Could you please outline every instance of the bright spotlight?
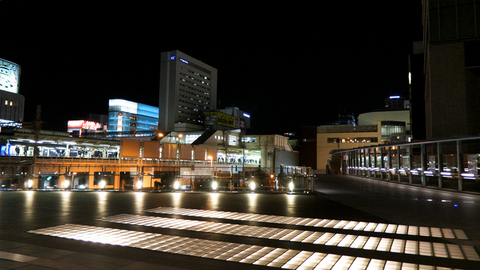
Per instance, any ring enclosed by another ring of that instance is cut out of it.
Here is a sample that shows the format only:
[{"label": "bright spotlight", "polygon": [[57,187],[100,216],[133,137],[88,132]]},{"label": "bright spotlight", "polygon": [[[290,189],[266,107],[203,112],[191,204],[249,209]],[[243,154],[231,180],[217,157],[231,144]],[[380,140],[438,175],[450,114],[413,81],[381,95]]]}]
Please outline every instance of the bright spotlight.
[{"label": "bright spotlight", "polygon": [[212,186],[213,191],[217,191],[216,190],[218,186],[217,182],[215,181],[213,181]]},{"label": "bright spotlight", "polygon": [[250,187],[252,191],[254,191],[256,186],[255,182],[251,182]]},{"label": "bright spotlight", "polygon": [[136,187],[138,190],[142,189],[143,185],[142,181],[137,181],[136,186]]},{"label": "bright spotlight", "polygon": [[106,185],[106,182],[103,180],[101,180],[98,184],[98,185],[100,189],[104,189]]},{"label": "bright spotlight", "polygon": [[289,188],[292,193],[294,188],[294,183],[292,182],[289,183]]},{"label": "bright spotlight", "polygon": [[32,180],[28,180],[27,183],[27,188],[30,189],[33,187],[33,181]]},{"label": "bright spotlight", "polygon": [[64,189],[67,189],[69,186],[69,181],[68,180],[64,180],[63,185]]},{"label": "bright spotlight", "polygon": [[175,181],[174,184],[174,189],[177,190],[179,189],[180,185],[181,184],[177,181]]}]

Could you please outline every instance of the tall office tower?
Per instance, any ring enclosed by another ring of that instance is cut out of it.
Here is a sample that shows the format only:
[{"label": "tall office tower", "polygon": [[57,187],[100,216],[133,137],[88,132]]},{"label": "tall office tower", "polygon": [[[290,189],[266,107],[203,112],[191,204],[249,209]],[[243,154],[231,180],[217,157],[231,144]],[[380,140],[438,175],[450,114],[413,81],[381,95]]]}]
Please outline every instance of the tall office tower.
[{"label": "tall office tower", "polygon": [[423,0],[424,47],[425,57],[425,101],[426,123],[426,139],[436,139],[471,136],[478,136],[480,129],[478,122],[480,115],[480,57],[480,6],[476,1],[444,0]]},{"label": "tall office tower", "polygon": [[217,69],[214,68],[200,61],[177,50],[161,52],[160,80],[159,103],[159,130],[166,131],[190,131],[203,129],[204,121],[204,111],[216,110],[217,102]]}]

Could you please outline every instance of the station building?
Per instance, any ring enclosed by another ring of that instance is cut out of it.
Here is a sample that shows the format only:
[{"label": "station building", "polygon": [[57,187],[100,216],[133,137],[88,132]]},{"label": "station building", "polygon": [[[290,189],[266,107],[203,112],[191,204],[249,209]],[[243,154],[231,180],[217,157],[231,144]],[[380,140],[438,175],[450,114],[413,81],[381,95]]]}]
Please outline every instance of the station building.
[{"label": "station building", "polygon": [[[4,135],[0,134],[0,156],[9,157],[7,164],[0,161],[0,181],[3,188],[13,186],[25,188],[27,181],[32,188],[47,189],[61,188],[67,186],[74,189],[133,189],[140,181],[142,188],[152,188],[155,181],[161,181],[162,175],[169,173],[174,175],[183,188],[196,190],[211,186],[205,183],[215,180],[219,182],[219,186],[225,189],[245,188],[253,175],[275,175],[271,180],[275,182],[275,177],[282,172],[287,175],[307,176],[309,169],[298,165],[298,152],[292,150],[288,142],[288,137],[277,135],[242,135],[240,130],[228,130],[166,133],[152,140],[148,137],[118,138],[107,138],[101,139],[72,137],[68,132],[41,131],[36,136],[34,130],[26,129],[17,129],[14,134]],[[34,157],[34,147],[39,147],[39,155]],[[103,180],[106,186],[100,187],[99,183]],[[264,185],[273,185],[268,180]]]}]

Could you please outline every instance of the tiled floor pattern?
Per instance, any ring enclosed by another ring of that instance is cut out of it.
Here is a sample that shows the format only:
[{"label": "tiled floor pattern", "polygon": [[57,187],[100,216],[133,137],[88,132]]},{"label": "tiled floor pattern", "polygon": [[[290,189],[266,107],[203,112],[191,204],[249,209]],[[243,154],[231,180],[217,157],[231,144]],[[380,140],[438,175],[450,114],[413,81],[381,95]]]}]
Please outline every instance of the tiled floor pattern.
[{"label": "tiled floor pattern", "polygon": [[282,216],[246,213],[219,211],[179,208],[166,207],[151,208],[143,211],[146,212],[164,214],[190,216],[198,217],[227,219],[234,220],[260,222],[293,225],[339,229],[372,232],[432,237],[467,240],[468,238],[463,230],[455,229],[430,227],[390,224],[370,222],[339,220]]},{"label": "tiled floor pattern", "polygon": [[432,242],[367,236],[324,232],[255,226],[192,220],[146,216],[122,214],[117,216],[106,217],[100,220],[111,222],[126,224],[136,225],[203,232],[268,239],[297,242],[318,244],[322,245],[372,250],[426,256],[430,256],[466,260],[480,261],[479,257],[473,246],[449,244]]},{"label": "tiled floor pattern", "polygon": [[373,259],[318,252],[271,247],[200,239],[160,234],[82,225],[67,224],[58,226],[29,231],[31,233],[106,244],[132,247],[192,256],[258,265],[263,265],[288,269],[331,269],[335,270],[342,269],[418,269],[441,270],[450,268],[439,267],[387,260]]}]

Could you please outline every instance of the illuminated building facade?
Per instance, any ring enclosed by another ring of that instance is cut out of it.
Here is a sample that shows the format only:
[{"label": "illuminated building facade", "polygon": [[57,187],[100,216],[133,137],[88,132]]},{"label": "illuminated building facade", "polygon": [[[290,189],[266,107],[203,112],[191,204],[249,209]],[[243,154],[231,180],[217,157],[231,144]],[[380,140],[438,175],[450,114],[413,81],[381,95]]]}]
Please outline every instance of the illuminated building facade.
[{"label": "illuminated building facade", "polygon": [[[300,165],[312,167],[319,174],[332,173],[331,168],[331,150],[348,149],[376,145],[411,141],[409,135],[410,125],[409,110],[402,110],[392,111],[388,110],[386,111],[378,111],[361,114],[358,117],[358,125],[326,125],[315,127],[304,127],[302,130]],[[340,166],[332,166],[338,168]]]},{"label": "illuminated building facade", "polygon": [[203,112],[216,110],[217,94],[217,69],[214,68],[200,61],[177,50],[161,53],[160,79],[159,102],[159,130],[166,131],[187,131],[202,130],[204,125]]},{"label": "illuminated building facade", "polygon": [[147,135],[154,134],[158,127],[158,115],[159,111],[158,107],[143,104],[121,99],[109,99],[109,114],[108,131],[111,132],[127,133],[132,132],[143,132]]},{"label": "illuminated building facade", "polygon": [[18,93],[20,74],[20,66],[14,63],[4,59],[0,59],[0,126],[20,126],[20,122],[24,121],[24,97]]}]

